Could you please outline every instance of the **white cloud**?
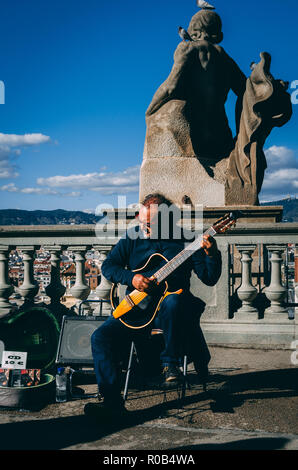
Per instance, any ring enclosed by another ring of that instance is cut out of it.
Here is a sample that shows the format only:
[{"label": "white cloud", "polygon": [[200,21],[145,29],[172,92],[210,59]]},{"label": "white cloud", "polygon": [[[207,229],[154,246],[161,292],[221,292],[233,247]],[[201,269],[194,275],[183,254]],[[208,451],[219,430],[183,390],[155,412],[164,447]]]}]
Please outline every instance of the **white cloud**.
[{"label": "white cloud", "polygon": [[0,179],[15,178],[19,176],[17,165],[15,164],[15,160],[19,157],[21,153],[20,149],[15,147],[21,147],[34,146],[42,144],[51,141],[50,137],[44,135],[39,133],[33,134],[18,135],[14,134],[6,134],[0,133]]},{"label": "white cloud", "polygon": [[266,158],[269,170],[275,168],[288,168],[297,165],[297,159],[295,155],[294,151],[284,146],[273,146],[265,151]]},{"label": "white cloud", "polygon": [[70,191],[72,192],[64,193],[60,193],[61,196],[66,197],[72,197],[76,198],[82,196],[82,193],[79,191]]},{"label": "white cloud", "polygon": [[63,197],[80,197],[82,193],[78,192],[72,192],[62,193],[58,191],[48,188],[37,188],[27,187],[21,188],[16,186],[15,183],[9,183],[9,184],[1,186],[0,187],[0,191],[4,191],[18,193],[33,195],[49,195]]},{"label": "white cloud", "polygon": [[48,188],[38,188],[27,187],[23,188],[17,188],[17,191],[26,194],[35,194],[42,195],[40,194],[47,195],[56,195],[60,194],[56,191],[52,190]]},{"label": "white cloud", "polygon": [[16,170],[16,166],[15,165],[11,165],[9,161],[2,161],[4,162],[0,162],[0,179],[5,179],[16,178],[20,175],[19,174]]},{"label": "white cloud", "polygon": [[265,173],[265,177],[260,197],[261,202],[282,199],[290,195],[295,196],[298,191],[298,159],[293,150],[283,146],[273,146],[265,151],[266,158],[268,167]]},{"label": "white cloud", "polygon": [[81,211],[87,214],[95,214],[95,209],[84,209]]},{"label": "white cloud", "polygon": [[140,165],[128,168],[123,171],[113,172],[102,171],[98,173],[76,174],[65,176],[61,176],[59,175],[47,178],[37,178],[37,184],[54,188],[56,188],[89,189],[87,190],[98,192],[107,195],[118,194],[119,192],[123,193],[137,192],[139,188],[139,179]]},{"label": "white cloud", "polygon": [[6,134],[0,133],[0,146],[5,145],[11,147],[21,147],[34,145],[38,145],[50,142],[50,137],[39,133],[34,133],[21,135],[11,134]]},{"label": "white cloud", "polygon": [[19,150],[13,150],[8,147],[9,146],[4,145],[0,145],[0,178],[14,178],[18,176],[19,176],[19,174],[17,170],[17,166],[14,162],[15,159],[19,156],[20,152]]},{"label": "white cloud", "polygon": [[298,168],[289,168],[285,169],[279,169],[275,171],[268,173],[264,181],[263,188],[266,189],[273,189],[277,190],[284,189],[288,191],[288,192],[292,189],[297,188],[298,178]]}]

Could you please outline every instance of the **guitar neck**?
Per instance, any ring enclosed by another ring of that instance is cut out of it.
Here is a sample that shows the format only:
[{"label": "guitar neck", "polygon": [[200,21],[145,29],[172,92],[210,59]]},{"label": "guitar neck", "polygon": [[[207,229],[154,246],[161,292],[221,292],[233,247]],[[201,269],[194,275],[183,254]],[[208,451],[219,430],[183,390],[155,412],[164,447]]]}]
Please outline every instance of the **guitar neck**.
[{"label": "guitar neck", "polygon": [[209,235],[213,236],[218,232],[211,226],[202,236],[198,237],[195,241],[191,243],[183,250],[179,253],[154,274],[154,276],[159,283],[163,281],[171,274],[182,264],[196,252],[200,249],[202,240],[205,235]]}]

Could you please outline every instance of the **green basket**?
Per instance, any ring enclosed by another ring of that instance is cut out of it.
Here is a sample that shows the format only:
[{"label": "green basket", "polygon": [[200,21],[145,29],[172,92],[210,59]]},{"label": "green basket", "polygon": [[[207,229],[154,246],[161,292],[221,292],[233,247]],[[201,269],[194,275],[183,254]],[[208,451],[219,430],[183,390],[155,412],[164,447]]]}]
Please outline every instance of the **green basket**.
[{"label": "green basket", "polygon": [[27,368],[32,369],[36,368],[45,371],[49,370],[53,366],[55,362],[60,332],[60,328],[57,320],[50,310],[44,307],[35,306],[30,309],[18,312],[8,317],[6,317],[0,321],[0,339],[5,343],[5,350],[10,351],[27,352]]}]

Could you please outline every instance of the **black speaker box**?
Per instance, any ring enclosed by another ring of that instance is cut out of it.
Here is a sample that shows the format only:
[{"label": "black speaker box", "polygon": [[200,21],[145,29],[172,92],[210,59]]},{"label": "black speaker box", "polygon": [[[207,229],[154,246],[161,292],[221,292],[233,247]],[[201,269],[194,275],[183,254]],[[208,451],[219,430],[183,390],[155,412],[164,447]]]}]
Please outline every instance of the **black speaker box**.
[{"label": "black speaker box", "polygon": [[67,365],[77,364],[86,366],[93,365],[93,360],[91,348],[91,335],[101,324],[105,322],[108,317],[96,316],[74,316],[72,317],[64,316],[62,322],[60,335],[56,359],[56,364]]}]

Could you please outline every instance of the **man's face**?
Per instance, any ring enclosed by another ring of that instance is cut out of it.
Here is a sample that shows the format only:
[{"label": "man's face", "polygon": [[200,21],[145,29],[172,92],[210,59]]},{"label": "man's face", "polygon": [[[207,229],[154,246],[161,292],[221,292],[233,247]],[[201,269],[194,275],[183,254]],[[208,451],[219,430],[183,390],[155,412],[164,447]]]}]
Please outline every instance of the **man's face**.
[{"label": "man's face", "polygon": [[142,206],[139,213],[139,222],[141,229],[147,238],[151,238],[150,237],[153,233],[153,231],[157,228],[158,220],[158,204],[154,204],[149,207]]}]

